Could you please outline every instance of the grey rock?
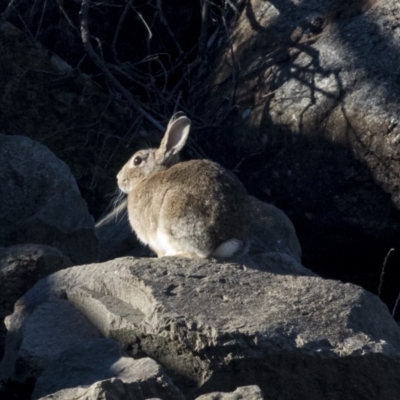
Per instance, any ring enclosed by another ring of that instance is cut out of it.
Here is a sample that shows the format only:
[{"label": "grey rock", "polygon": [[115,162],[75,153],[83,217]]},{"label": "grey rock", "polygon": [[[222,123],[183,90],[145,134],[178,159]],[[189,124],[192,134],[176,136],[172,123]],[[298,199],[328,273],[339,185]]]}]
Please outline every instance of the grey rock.
[{"label": "grey rock", "polygon": [[263,394],[258,386],[252,385],[252,386],[239,387],[235,391],[231,393],[221,392],[215,392],[199,396],[196,400],[264,400]]},{"label": "grey rock", "polygon": [[6,330],[3,321],[5,317],[13,311],[14,303],[30,288],[40,279],[52,273],[64,268],[72,266],[72,262],[57,249],[43,245],[27,244],[8,247],[9,248],[0,247],[0,332],[0,357],[2,357],[2,351],[4,338]]},{"label": "grey rock", "polygon": [[[15,313],[5,319],[6,325],[8,330],[4,357],[0,365],[0,381],[12,380],[23,383],[32,378],[36,379],[59,354],[65,351],[102,336],[100,332],[89,322],[87,318],[74,308],[67,300],[50,295],[47,302],[43,302],[33,307],[25,303],[23,297],[15,304]],[[18,368],[17,365],[23,365],[23,368]]]},{"label": "grey rock", "polygon": [[149,358],[143,358],[136,360],[127,356],[117,343],[110,339],[97,339],[72,347],[53,359],[37,381],[31,399],[45,398],[62,399],[79,399],[96,400],[101,392],[105,392],[108,399],[145,399],[158,396],[166,400],[184,400],[183,396],[166,375],[159,364]]},{"label": "grey rock", "polygon": [[[21,305],[8,320],[10,332],[19,332],[23,340],[12,342],[6,347],[6,355],[1,363],[2,371],[11,371],[10,379],[19,375],[15,365],[26,365],[34,352],[27,345],[32,342],[31,336],[40,337],[40,324],[35,322],[35,310],[43,310],[54,297],[65,296],[105,335],[115,339],[135,352],[143,352],[163,365],[170,377],[189,399],[216,391],[233,391],[239,386],[258,385],[265,395],[272,399],[306,398],[310,400],[325,398],[340,400],[345,392],[347,399],[392,399],[400,396],[400,385],[397,378],[400,372],[400,330],[389,314],[387,309],[377,297],[356,286],[323,279],[312,274],[287,254],[267,253],[240,263],[218,263],[212,260],[188,260],[176,258],[150,259],[123,258],[104,263],[74,267],[60,271],[38,282],[21,300]],[[46,340],[31,346],[39,355],[45,352]],[[27,329],[28,322],[36,329]]]},{"label": "grey rock", "polygon": [[45,244],[56,248],[71,259],[74,264],[88,263],[97,259],[98,255],[98,241],[95,235],[93,218],[89,215],[86,204],[81,196],[75,180],[68,166],[60,160],[46,147],[26,137],[0,135],[0,161],[2,168],[0,191],[0,245],[7,246],[26,243]]}]

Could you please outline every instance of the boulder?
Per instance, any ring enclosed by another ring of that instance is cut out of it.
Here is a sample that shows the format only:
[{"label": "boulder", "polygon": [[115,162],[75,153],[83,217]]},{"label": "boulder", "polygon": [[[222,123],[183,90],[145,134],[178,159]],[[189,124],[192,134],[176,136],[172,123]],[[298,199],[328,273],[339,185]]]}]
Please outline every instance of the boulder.
[{"label": "boulder", "polygon": [[84,343],[77,318],[73,318],[73,328],[61,328],[70,324],[66,319],[74,305],[105,336],[115,339],[135,355],[145,354],[162,364],[168,374],[188,399],[194,399],[200,395],[218,391],[231,392],[241,386],[258,385],[266,397],[273,399],[306,398],[310,400],[325,398],[340,400],[346,392],[346,399],[392,399],[400,397],[400,329],[390,316],[386,307],[378,298],[358,286],[318,278],[289,255],[269,252],[234,263],[195,259],[189,260],[176,258],[146,259],[122,258],[103,263],[73,267],[58,272],[40,281],[21,298],[12,316],[8,318],[8,335],[5,355],[1,364],[2,379],[20,380],[37,379],[47,363],[66,345],[61,343],[49,346],[49,330],[44,321],[59,321],[61,327],[51,338],[59,338],[69,347],[77,345],[76,339],[68,340],[70,334],[76,335]]},{"label": "boulder", "polygon": [[136,399],[155,397],[159,397],[165,400],[184,400],[183,395],[172,383],[157,363],[149,358],[143,358],[136,360],[127,356],[117,343],[110,339],[96,339],[73,347],[59,354],[55,359],[51,361],[38,380],[32,396],[33,400],[40,398],[49,398],[63,400],[72,400],[79,399],[96,400],[101,393],[107,393],[107,398],[126,399]]},{"label": "boulder", "polygon": [[12,313],[15,302],[30,288],[40,279],[52,273],[64,268],[72,266],[72,262],[57,249],[43,245],[28,244],[12,246],[7,248],[0,246],[0,348],[0,358],[3,353],[4,338],[6,330],[3,321],[6,316]]},{"label": "boulder", "polygon": [[2,166],[2,175],[0,189],[0,246],[9,246],[27,243],[41,244],[55,247],[68,257],[75,264],[87,263],[97,260],[98,254],[98,241],[94,232],[94,222],[80,193],[75,180],[68,166],[60,160],[46,147],[24,136],[12,136],[0,135],[0,162]]}]

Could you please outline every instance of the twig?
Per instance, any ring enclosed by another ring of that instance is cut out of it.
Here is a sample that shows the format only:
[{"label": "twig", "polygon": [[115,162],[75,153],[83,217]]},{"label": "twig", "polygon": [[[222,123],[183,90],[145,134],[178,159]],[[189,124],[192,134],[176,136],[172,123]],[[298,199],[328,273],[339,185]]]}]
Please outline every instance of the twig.
[{"label": "twig", "polygon": [[398,306],[400,299],[400,291],[399,293],[394,306],[392,312],[392,317],[396,316],[395,315],[396,310]]},{"label": "twig", "polygon": [[[137,76],[135,80],[129,73],[124,70],[123,66],[120,66],[122,67],[112,64],[107,64],[107,67],[112,71],[114,71],[125,78],[130,81],[141,85],[145,85],[145,82],[138,82],[138,78]],[[142,77],[139,78],[143,79]]]},{"label": "twig", "polygon": [[111,48],[115,58],[117,58],[116,44],[119,37],[120,32],[122,28],[123,23],[126,17],[131,6],[131,0],[128,0],[122,13],[119,19],[114,35],[112,42]]},{"label": "twig", "polygon": [[148,32],[148,40],[150,40],[151,39],[153,35],[149,26],[145,20],[140,12],[136,10],[136,9],[132,4],[130,0],[128,4],[131,9],[136,12],[139,17],[142,21],[146,28]]},{"label": "twig", "polygon": [[139,17],[142,21],[146,28],[148,32],[148,40],[151,40],[153,35],[150,28],[140,12],[139,12],[134,8],[132,7],[138,15]]},{"label": "twig", "polygon": [[14,7],[14,2],[17,0],[10,0],[6,8],[1,15],[1,16],[0,20],[3,22],[7,20],[8,20],[9,17],[12,10],[12,9],[16,9]]},{"label": "twig", "polygon": [[383,264],[382,271],[380,276],[380,280],[378,288],[378,295],[380,298],[381,294],[381,290],[382,288],[384,275],[387,262],[390,255],[395,249],[393,248],[391,248],[388,252],[386,256]]},{"label": "twig", "polygon": [[[237,14],[238,16],[238,11],[236,6],[229,0],[225,0],[225,3],[229,5],[234,12],[236,16]],[[225,6],[226,8],[226,5]]]},{"label": "twig", "polygon": [[163,12],[161,0],[157,0],[157,7],[158,9],[161,22],[162,22],[168,31],[169,35],[174,39],[174,42],[180,54],[182,54],[184,53],[174,33],[170,28],[165,16]]},{"label": "twig", "polygon": [[179,106],[179,104],[181,97],[182,91],[180,91],[178,95],[178,97],[175,103],[174,109],[173,113],[175,114],[176,113]]},{"label": "twig", "polygon": [[230,49],[230,53],[232,65],[232,91],[229,104],[229,110],[231,109],[234,103],[235,94],[236,90],[237,83],[236,76],[236,66],[238,65],[240,71],[240,66],[236,59],[233,46],[232,41],[229,34],[229,30],[224,15],[221,16],[226,33],[227,36]]},{"label": "twig", "polygon": [[231,169],[235,172],[239,171],[239,168],[243,162],[247,160],[253,156],[262,154],[262,152],[255,152],[245,157],[237,163],[235,167]]},{"label": "twig", "polygon": [[201,58],[205,53],[207,46],[208,31],[209,23],[209,1],[207,0],[201,0],[201,29],[198,42],[198,44],[199,54]]},{"label": "twig", "polygon": [[15,11],[18,17],[21,21],[25,28],[28,34],[30,35],[33,40],[36,40],[29,28],[25,21],[17,10],[14,8]]},{"label": "twig", "polygon": [[79,30],[77,26],[75,25],[67,12],[64,7],[63,4],[62,0],[57,0],[57,2],[59,6],[59,8],[63,14],[67,21],[73,29],[79,33]]},{"label": "twig", "polygon": [[[188,77],[191,73],[197,66],[201,64],[202,60],[200,57],[197,57],[192,63],[186,66],[186,68],[183,73],[182,76],[178,82],[170,91],[168,98],[171,99],[173,95],[174,96],[175,92],[179,90],[182,85],[187,79]],[[194,48],[188,52],[187,55],[188,57],[194,50]]]},{"label": "twig", "polygon": [[164,65],[159,58],[156,58],[153,60],[159,64],[161,69],[163,72],[164,80],[163,89],[160,91],[163,93],[165,91],[167,83],[168,83],[168,73]]},{"label": "twig", "polygon": [[38,36],[40,32],[41,27],[44,17],[45,12],[46,10],[47,4],[47,0],[44,0],[43,8],[42,11],[39,23],[37,29],[35,37],[36,41],[38,37]]}]

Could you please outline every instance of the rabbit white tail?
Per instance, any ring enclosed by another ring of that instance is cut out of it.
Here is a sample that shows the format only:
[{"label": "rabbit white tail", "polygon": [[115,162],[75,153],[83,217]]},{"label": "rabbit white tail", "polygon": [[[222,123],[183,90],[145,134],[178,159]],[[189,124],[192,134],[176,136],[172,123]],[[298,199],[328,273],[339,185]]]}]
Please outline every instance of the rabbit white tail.
[{"label": "rabbit white tail", "polygon": [[215,251],[213,252],[212,256],[216,258],[229,258],[235,255],[238,251],[244,247],[244,243],[243,241],[239,239],[234,238],[226,241],[219,245]]}]

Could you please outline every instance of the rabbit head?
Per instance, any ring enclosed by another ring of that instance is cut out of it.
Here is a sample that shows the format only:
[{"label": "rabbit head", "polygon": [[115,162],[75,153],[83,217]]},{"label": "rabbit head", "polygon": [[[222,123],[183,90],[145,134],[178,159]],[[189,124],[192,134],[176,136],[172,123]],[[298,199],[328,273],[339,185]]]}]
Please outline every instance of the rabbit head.
[{"label": "rabbit head", "polygon": [[133,190],[136,185],[151,174],[160,170],[166,169],[179,162],[179,154],[186,142],[190,131],[191,121],[181,112],[177,112],[171,119],[158,149],[153,148],[142,150],[135,153],[117,175],[118,186],[123,193],[128,193]]}]

